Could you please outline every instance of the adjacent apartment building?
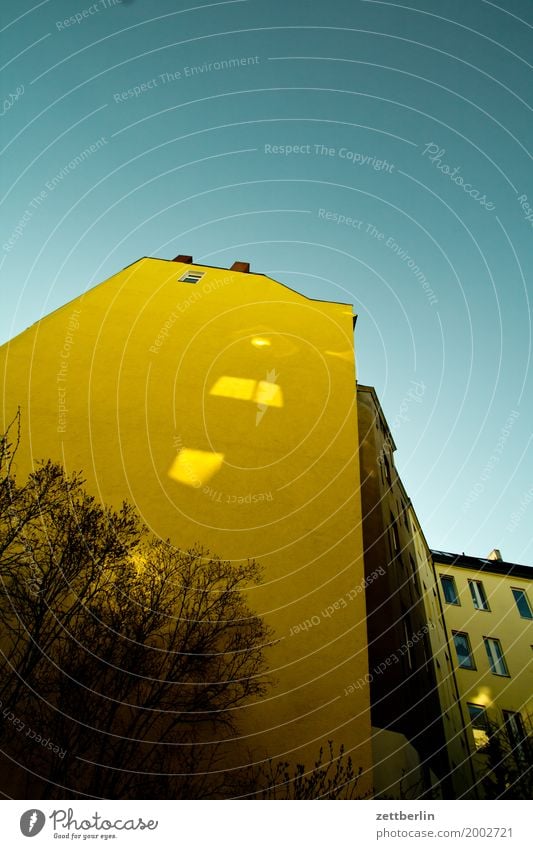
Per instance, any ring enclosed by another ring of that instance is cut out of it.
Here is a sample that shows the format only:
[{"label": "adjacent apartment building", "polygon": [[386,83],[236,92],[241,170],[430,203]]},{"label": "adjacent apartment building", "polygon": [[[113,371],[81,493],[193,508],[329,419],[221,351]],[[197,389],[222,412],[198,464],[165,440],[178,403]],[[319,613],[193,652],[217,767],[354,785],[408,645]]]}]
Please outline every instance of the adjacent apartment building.
[{"label": "adjacent apartment building", "polygon": [[[521,774],[531,770],[530,736],[532,732],[533,710],[533,628],[532,567],[503,561],[500,551],[495,548],[486,559],[434,550],[432,554],[438,576],[445,617],[452,643],[460,706],[465,717],[475,773],[475,789],[480,797],[513,791],[513,784]],[[498,750],[490,744],[495,734],[499,743]]]},{"label": "adjacent apartment building", "polygon": [[[370,571],[379,563],[387,563],[386,579],[367,588],[367,623],[375,785],[378,794],[397,798],[428,795],[456,798],[495,798],[527,792],[519,785],[533,763],[530,740],[533,729],[533,656],[532,567],[506,562],[496,548],[485,559],[430,549],[413,506],[397,472],[394,461],[395,443],[373,387],[357,385],[365,569]],[[394,736],[400,730],[404,739]]]}]

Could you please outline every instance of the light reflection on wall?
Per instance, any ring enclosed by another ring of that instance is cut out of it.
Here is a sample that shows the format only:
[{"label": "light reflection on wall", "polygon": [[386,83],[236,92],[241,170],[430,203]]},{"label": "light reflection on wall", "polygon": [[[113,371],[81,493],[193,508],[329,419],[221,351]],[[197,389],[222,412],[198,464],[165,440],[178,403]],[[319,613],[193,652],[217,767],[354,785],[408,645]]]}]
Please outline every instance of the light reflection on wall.
[{"label": "light reflection on wall", "polygon": [[277,384],[266,380],[257,380],[224,375],[217,380],[210,391],[210,395],[249,401],[261,405],[279,408],[283,406],[283,395],[281,387]]},{"label": "light reflection on wall", "polygon": [[263,337],[255,337],[251,339],[251,344],[255,347],[259,348],[264,347],[270,347],[271,343],[270,339]]},{"label": "light reflection on wall", "polygon": [[353,352],[349,350],[343,351],[338,351],[326,350],[325,353],[326,355],[338,358],[346,361],[351,364],[353,361]]},{"label": "light reflection on wall", "polygon": [[199,488],[214,476],[221,469],[224,459],[224,453],[212,452],[194,449],[181,448],[168,472],[168,476],[174,481],[195,488]]}]

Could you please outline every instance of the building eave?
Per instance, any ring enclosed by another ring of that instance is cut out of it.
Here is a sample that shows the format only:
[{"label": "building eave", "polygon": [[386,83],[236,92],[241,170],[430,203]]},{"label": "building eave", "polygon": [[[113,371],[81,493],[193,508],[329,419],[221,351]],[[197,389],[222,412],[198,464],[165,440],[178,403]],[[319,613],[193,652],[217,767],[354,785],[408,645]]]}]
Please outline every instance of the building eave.
[{"label": "building eave", "polygon": [[533,580],[533,567],[522,564],[518,564],[505,561],[498,561],[481,558],[464,554],[445,552],[439,550],[431,549],[431,554],[435,563],[442,565],[457,567],[482,572],[487,572],[495,574],[525,579],[526,580]]}]

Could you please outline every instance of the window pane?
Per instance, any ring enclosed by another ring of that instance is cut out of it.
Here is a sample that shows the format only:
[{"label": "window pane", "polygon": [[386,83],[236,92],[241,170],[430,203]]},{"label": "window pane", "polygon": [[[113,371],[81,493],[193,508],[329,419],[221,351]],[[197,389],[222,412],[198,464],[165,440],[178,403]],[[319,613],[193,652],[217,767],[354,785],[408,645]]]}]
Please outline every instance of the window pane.
[{"label": "window pane", "polygon": [[495,674],[507,676],[508,672],[499,640],[492,638],[484,638],[484,640],[491,671]]},{"label": "window pane", "polygon": [[405,646],[407,650],[407,660],[409,669],[413,669],[412,657],[409,645],[409,643],[411,640],[412,632],[408,615],[404,614],[402,617],[405,643]]},{"label": "window pane", "polygon": [[453,635],[459,666],[463,668],[469,668],[473,669],[474,667],[473,659],[471,655],[469,642],[467,634],[459,633],[454,633]]},{"label": "window pane", "polygon": [[513,750],[513,753],[518,762],[523,762],[527,757],[528,761],[528,744],[521,716],[518,712],[504,710],[503,714],[508,737],[510,743]]},{"label": "window pane", "polygon": [[485,709],[479,705],[469,703],[468,707],[475,745],[477,750],[481,750],[487,745],[489,740],[488,733],[488,723]]},{"label": "window pane", "polygon": [[441,582],[445,599],[447,603],[454,604],[459,604],[454,578],[451,577],[441,576]]},{"label": "window pane", "polygon": [[390,523],[392,532],[393,542],[393,549],[398,552],[400,548],[400,542],[399,533],[396,521],[394,517],[391,512]]},{"label": "window pane", "polygon": [[470,716],[470,720],[472,725],[477,728],[481,728],[486,729],[487,725],[485,710],[482,706],[469,703],[468,708]]},{"label": "window pane", "polygon": [[504,719],[506,726],[509,740],[513,747],[518,747],[525,740],[525,734],[521,716],[520,713],[511,711],[503,711]]},{"label": "window pane", "polygon": [[528,619],[532,619],[533,615],[525,591],[517,589],[511,589],[514,597],[521,617]]},{"label": "window pane", "polygon": [[187,271],[180,279],[179,277],[179,282],[196,283],[204,276],[205,272],[201,272]]}]

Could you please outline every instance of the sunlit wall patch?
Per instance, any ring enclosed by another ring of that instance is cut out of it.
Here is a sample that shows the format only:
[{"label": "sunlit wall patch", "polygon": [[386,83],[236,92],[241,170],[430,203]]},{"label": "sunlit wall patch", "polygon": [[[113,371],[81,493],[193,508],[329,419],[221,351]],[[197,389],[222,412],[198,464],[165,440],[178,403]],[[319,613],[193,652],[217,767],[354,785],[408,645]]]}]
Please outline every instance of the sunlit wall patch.
[{"label": "sunlit wall patch", "polygon": [[329,356],[338,358],[347,362],[351,364],[354,360],[353,350],[346,349],[348,350],[341,351],[325,350],[325,354]]},{"label": "sunlit wall patch", "polygon": [[195,449],[181,448],[168,471],[168,477],[177,482],[195,488],[199,488],[214,476],[221,469],[224,459],[224,453],[212,452]]},{"label": "sunlit wall patch", "polygon": [[225,375],[218,379],[211,389],[210,394],[216,396],[232,398],[242,400],[253,400],[256,384],[256,380]]},{"label": "sunlit wall patch", "polygon": [[281,388],[278,384],[265,380],[257,381],[253,399],[257,404],[272,407],[283,407],[283,396]]},{"label": "sunlit wall patch", "polygon": [[251,343],[253,346],[258,348],[269,347],[271,346],[271,340],[267,338],[259,336],[256,336],[251,339]]},{"label": "sunlit wall patch", "polygon": [[249,401],[262,405],[279,408],[283,406],[283,395],[281,387],[277,383],[266,380],[257,380],[224,375],[217,380],[210,391],[211,395]]}]

